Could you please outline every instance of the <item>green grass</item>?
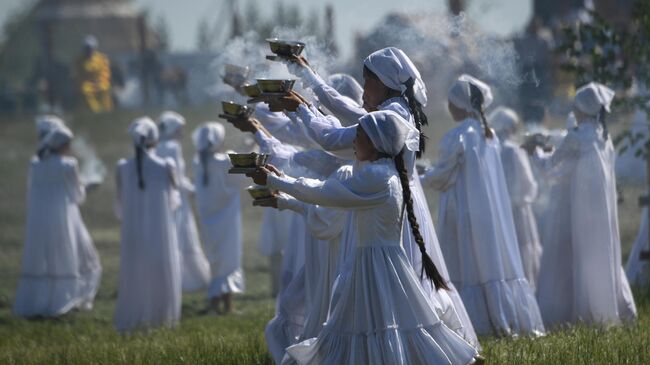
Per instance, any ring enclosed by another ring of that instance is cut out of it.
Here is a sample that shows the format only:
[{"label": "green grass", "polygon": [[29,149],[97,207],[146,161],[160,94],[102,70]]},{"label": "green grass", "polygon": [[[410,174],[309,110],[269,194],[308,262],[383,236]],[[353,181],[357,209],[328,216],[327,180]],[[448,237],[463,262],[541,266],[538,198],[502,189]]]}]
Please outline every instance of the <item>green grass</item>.
[{"label": "green grass", "polygon": [[[83,216],[100,253],[104,273],[94,310],[90,312],[76,312],[56,320],[23,320],[10,315],[19,271],[24,231],[27,166],[35,144],[35,130],[31,119],[0,120],[0,292],[0,364],[271,364],[264,340],[263,328],[274,313],[274,301],[270,298],[268,262],[256,249],[261,211],[248,205],[249,198],[244,195],[244,264],[248,290],[236,300],[238,315],[216,317],[199,314],[206,306],[204,293],[186,294],[183,299],[183,316],[181,324],[173,330],[164,329],[128,336],[117,335],[112,326],[119,262],[119,223],[112,214],[114,184],[110,173],[105,184],[91,194],[82,209]],[[636,294],[640,315],[639,321],[629,326],[606,330],[578,327],[556,332],[539,339],[481,339],[488,364],[650,364],[650,294]],[[126,132],[129,122],[140,112],[119,112],[100,116],[78,113],[68,120],[76,134],[84,137],[93,144],[111,172],[118,159],[133,154]],[[620,207],[621,233],[626,256],[639,224],[639,209],[634,202],[642,189],[625,188],[626,200]],[[193,151],[189,137],[191,129],[203,120],[214,120],[219,111],[217,107],[207,107],[194,110],[183,110],[190,124],[183,142],[188,163]],[[427,131],[430,138],[428,158],[435,159],[436,143],[452,123],[447,119],[434,121]],[[231,148],[239,144],[243,136],[228,127],[227,146]],[[433,216],[437,210],[437,195],[428,191]],[[447,115],[443,111],[429,115]],[[160,110],[151,110],[154,117]]]}]

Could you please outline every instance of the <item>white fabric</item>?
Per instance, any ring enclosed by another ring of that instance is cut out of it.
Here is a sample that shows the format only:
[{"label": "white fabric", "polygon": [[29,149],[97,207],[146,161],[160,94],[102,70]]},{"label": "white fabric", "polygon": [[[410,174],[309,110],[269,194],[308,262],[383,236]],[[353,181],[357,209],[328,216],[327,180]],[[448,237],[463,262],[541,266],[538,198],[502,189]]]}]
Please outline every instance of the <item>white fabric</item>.
[{"label": "white fabric", "polygon": [[423,177],[423,183],[432,186],[441,192],[438,219],[440,241],[451,279],[460,293],[477,333],[490,335],[543,334],[544,328],[533,291],[524,275],[501,159],[498,139],[485,140],[480,122],[469,117],[446,134],[441,142],[438,162]]},{"label": "white fabric", "polygon": [[172,111],[165,111],[158,117],[158,124],[160,139],[164,140],[174,138],[178,132],[180,130],[185,126],[186,122],[185,118],[181,115],[176,112]]},{"label": "white fabric", "polygon": [[537,186],[528,157],[525,151],[512,140],[501,140],[501,157],[512,209],[513,217],[525,276],[534,290],[539,272],[542,253],[542,248],[539,237],[537,223],[532,206],[537,196]]},{"label": "white fabric", "polygon": [[391,89],[400,91],[403,95],[406,90],[406,82],[411,78],[414,82],[413,89],[416,100],[423,106],[426,106],[427,100],[426,87],[419,72],[411,60],[402,50],[395,47],[388,47],[376,51],[369,55],[364,61],[364,65],[377,76],[384,85]]},{"label": "white fabric", "polygon": [[141,117],[134,120],[129,127],[128,131],[134,145],[140,147],[146,147],[151,146],[157,143],[159,139],[159,135],[158,128],[151,118],[147,117]]},{"label": "white fabric", "polygon": [[493,110],[488,116],[487,118],[490,123],[491,127],[501,136],[508,136],[513,133],[519,124],[519,118],[515,111],[509,108],[503,107],[498,107]]},{"label": "white fabric", "polygon": [[648,238],[648,212],[647,208],[643,208],[641,215],[641,224],[633,247],[629,255],[626,267],[626,275],[631,285],[637,287],[646,287],[650,286],[650,261],[646,259],[642,261],[641,256],[642,252],[647,255],[650,254],[650,246]]},{"label": "white fabric", "polygon": [[195,187],[187,177],[185,170],[185,161],[183,155],[181,144],[175,139],[170,139],[161,141],[156,147],[156,154],[163,158],[169,158],[173,160],[176,168],[175,173],[180,192],[180,205],[178,209],[174,211],[178,246],[180,251],[182,285],[183,291],[189,292],[196,291],[206,288],[210,279],[210,268],[201,245],[194,215],[190,201],[190,194],[194,192]]},{"label": "white fabric", "polygon": [[451,86],[448,93],[448,100],[457,107],[471,113],[477,113],[471,102],[471,97],[470,84],[476,86],[482,93],[484,100],[482,105],[484,110],[492,103],[493,97],[491,89],[487,84],[467,74],[462,74]]},{"label": "white fabric", "polygon": [[599,83],[592,82],[579,88],[576,92],[574,103],[575,107],[589,116],[597,117],[602,107],[608,112],[610,112],[610,105],[614,97],[615,93],[613,90]]},{"label": "white fabric", "polygon": [[394,112],[389,110],[384,111],[380,110],[366,114],[359,119],[359,124],[367,134],[374,146],[378,151],[392,156],[396,156],[405,148],[411,151],[418,151],[419,147],[419,133],[416,128]]},{"label": "white fabric", "polygon": [[62,315],[75,308],[88,309],[92,308],[94,298],[100,284],[101,268],[98,255],[91,238],[82,219],[79,207],[85,199],[85,190],[79,179],[77,162],[74,158],[54,155],[44,159],[33,158],[30,167],[28,183],[27,215],[24,247],[21,268],[21,272],[13,310],[16,315],[23,317],[43,316],[48,317]]},{"label": "white fabric", "polygon": [[130,332],[137,329],[161,326],[173,326],[180,320],[182,283],[179,253],[174,215],[176,189],[174,162],[170,159],[164,160],[150,151],[142,155],[142,173],[145,184],[144,189],[139,189],[135,158],[119,160],[116,172],[117,200],[116,198],[117,211],[121,220],[120,268],[118,284],[118,294],[114,319],[117,330],[121,332]]},{"label": "white fabric", "polygon": [[39,146],[39,150],[42,156],[46,156],[52,153],[67,144],[70,143],[74,136],[71,130],[64,125],[60,125],[50,129],[40,142]]},{"label": "white fabric", "polygon": [[88,47],[92,49],[97,49],[99,45],[98,39],[93,35],[86,35],[83,42],[84,46]]},{"label": "white fabric", "polygon": [[[313,110],[301,106],[298,110],[298,114],[307,127],[310,134],[314,140],[326,150],[331,151],[341,156],[349,156],[350,160],[355,157],[351,149],[356,133],[356,125],[343,128],[337,119],[316,114]],[[448,280],[449,276],[433,224],[427,201],[416,173],[415,166],[415,152],[407,150],[404,155],[405,165],[410,178],[410,186],[413,196],[413,202],[415,214],[425,241],[426,250],[444,278]],[[475,332],[464,305],[453,283],[449,282],[450,289],[448,293],[455,309],[462,323],[463,337],[478,348],[479,344]],[[421,253],[412,234],[408,220],[404,220],[403,243],[407,258],[418,273],[421,266]],[[414,124],[412,115],[404,98],[389,98],[380,105],[378,110],[391,110],[396,112],[403,118]],[[339,260],[339,271],[346,271],[354,261],[350,253],[354,250],[345,246],[347,241],[354,241],[355,231],[351,229],[343,233],[341,255],[347,254],[347,265],[345,260]],[[430,288],[430,283],[426,277],[422,279],[422,286],[425,291],[434,295]]]},{"label": "white fabric", "polygon": [[39,142],[46,136],[48,132],[56,128],[60,127],[65,126],[65,122],[62,119],[55,115],[45,114],[47,115],[41,115],[37,116],[35,121],[36,123],[37,134]]},{"label": "white fabric", "polygon": [[415,363],[442,363],[469,364],[477,353],[475,349],[440,321],[400,245],[403,225],[399,222],[402,203],[401,186],[391,159],[384,159],[365,164],[350,178],[342,182],[336,179],[323,181],[301,178],[296,180],[288,177],[269,176],[269,186],[284,191],[305,202],[355,211],[354,225],[358,239],[353,243],[355,252],[349,275],[338,278],[328,319],[319,335],[288,348],[288,356],[282,363],[300,363],[343,364],[374,363],[408,364]]},{"label": "white fabric", "polygon": [[351,76],[347,74],[341,73],[336,73],[338,74],[333,74],[328,77],[327,83],[339,93],[344,96],[349,98],[357,104],[360,105],[363,103],[362,98],[363,93],[363,89],[359,83]]},{"label": "white fabric", "polygon": [[[245,280],[242,267],[242,229],[240,192],[242,188],[248,181],[241,175],[227,174],[231,166],[228,156],[224,154],[212,154],[204,161],[197,155],[194,160],[194,166],[196,186],[195,195],[200,220],[201,234],[212,274],[208,292],[209,299],[228,293],[242,293],[245,289]],[[207,172],[207,182],[204,179]]]},{"label": "white fabric", "polygon": [[220,122],[204,122],[192,133],[192,139],[197,151],[205,151],[216,152],[223,144],[225,137],[225,128]]},{"label": "white fabric", "polygon": [[636,317],[636,310],[630,287],[622,269],[619,230],[617,211],[616,183],[614,173],[615,153],[611,139],[603,140],[600,127],[596,121],[581,122],[577,128],[570,131],[558,149],[545,159],[534,158],[535,163],[546,171],[546,178],[553,182],[550,211],[545,226],[545,242],[537,293],[541,311],[548,326],[580,322],[613,325]]}]

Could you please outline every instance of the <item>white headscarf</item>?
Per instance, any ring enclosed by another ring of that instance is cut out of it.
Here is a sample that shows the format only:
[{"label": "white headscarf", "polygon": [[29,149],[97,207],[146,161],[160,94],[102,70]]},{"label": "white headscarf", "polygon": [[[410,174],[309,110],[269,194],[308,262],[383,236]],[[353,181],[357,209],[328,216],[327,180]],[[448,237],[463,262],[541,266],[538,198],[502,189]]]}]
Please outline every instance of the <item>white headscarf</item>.
[{"label": "white headscarf", "polygon": [[405,83],[411,78],[415,81],[413,86],[415,98],[422,106],[426,106],[427,100],[426,87],[418,70],[406,54],[401,50],[395,47],[387,47],[374,52],[367,57],[364,61],[364,65],[377,76],[384,85],[392,89],[397,90],[404,94],[407,88]]},{"label": "white headscarf", "polygon": [[582,112],[590,116],[598,116],[599,113],[602,107],[608,112],[610,112],[610,105],[614,97],[615,93],[613,90],[599,83],[593,82],[583,86],[577,90],[574,101],[575,107]]},{"label": "white headscarf", "polygon": [[159,116],[158,121],[158,126],[161,140],[165,140],[173,138],[178,131],[186,124],[185,118],[177,112],[171,111],[165,111]]},{"label": "white headscarf", "polygon": [[514,131],[520,122],[517,113],[513,110],[509,108],[505,107],[498,107],[491,112],[488,117],[490,124],[494,129],[497,133],[509,135],[510,133]]},{"label": "white headscarf", "polygon": [[221,146],[225,138],[225,128],[221,123],[209,121],[201,124],[192,134],[192,139],[197,151],[201,152],[206,151],[216,152]]},{"label": "white headscarf", "polygon": [[570,112],[567,117],[565,124],[566,124],[566,129],[568,130],[576,128],[578,125],[574,112]]},{"label": "white headscarf", "polygon": [[394,111],[388,110],[370,112],[359,119],[359,124],[366,133],[378,151],[394,157],[398,155],[404,147],[411,151],[418,151],[419,147],[419,133],[416,128]]},{"label": "white headscarf", "polygon": [[329,76],[327,82],[327,83],[341,94],[351,99],[361,106],[362,103],[363,89],[357,81],[351,76],[347,74],[342,73],[338,73]]},{"label": "white headscarf", "polygon": [[135,146],[145,148],[153,145],[157,143],[159,138],[158,128],[151,118],[145,116],[136,119],[132,122],[128,130],[129,135],[130,135]]},{"label": "white headscarf", "polygon": [[41,141],[39,145],[39,154],[41,157],[45,157],[49,155],[53,152],[67,144],[72,140],[74,136],[71,130],[65,126],[61,125],[50,130],[44,137]]},{"label": "white headscarf", "polygon": [[51,115],[47,114],[45,115],[41,115],[37,116],[35,121],[36,125],[37,133],[39,141],[40,141],[53,129],[61,127],[65,127],[64,121],[56,115]]},{"label": "white headscarf", "polygon": [[470,84],[472,84],[478,88],[483,95],[484,100],[483,105],[484,110],[493,102],[493,96],[490,87],[485,83],[467,74],[462,74],[451,86],[448,93],[448,100],[457,107],[471,113],[478,113],[478,110],[475,110],[472,105],[471,100]]},{"label": "white headscarf", "polygon": [[88,35],[84,37],[84,41],[83,42],[84,46],[92,49],[95,50],[98,48],[99,44],[98,39],[93,35]]}]

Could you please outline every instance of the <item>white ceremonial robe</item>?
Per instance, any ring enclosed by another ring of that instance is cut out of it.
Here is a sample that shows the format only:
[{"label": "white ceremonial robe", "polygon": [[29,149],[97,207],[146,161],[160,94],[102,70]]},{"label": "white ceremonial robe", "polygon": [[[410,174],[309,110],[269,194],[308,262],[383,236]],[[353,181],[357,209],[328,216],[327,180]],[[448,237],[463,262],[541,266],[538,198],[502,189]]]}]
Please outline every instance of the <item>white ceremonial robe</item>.
[{"label": "white ceremonial robe", "polygon": [[[343,127],[338,119],[331,116],[318,115],[317,111],[301,105],[297,110],[297,114],[307,127],[308,133],[312,139],[326,150],[330,151],[340,158],[354,159],[354,154],[352,148],[354,139],[356,135],[356,124],[348,127]],[[410,186],[413,196],[415,214],[421,230],[427,252],[445,279],[449,280],[450,277],[442,254],[425,195],[415,169],[415,153],[411,151],[405,151],[404,160],[409,176]],[[461,321],[462,328],[457,329],[463,332],[463,337],[479,349],[480,347],[476,334],[462,300],[452,282],[448,282],[451,290],[446,293],[452,302],[456,315]],[[418,273],[421,269],[421,254],[411,231],[409,223],[404,220],[403,243],[409,261]],[[414,122],[405,99],[401,97],[395,97],[387,100],[379,106],[378,110],[392,110],[410,122]],[[422,278],[423,289],[431,296],[435,296],[427,280]],[[325,103],[325,100],[336,100],[324,98],[321,102]],[[323,104],[329,109],[335,108],[327,105]],[[334,89],[329,93],[337,93]]]},{"label": "white ceremonial robe", "polygon": [[283,363],[359,364],[382,363],[391,364],[440,363],[469,364],[476,354],[476,349],[451,330],[439,319],[421,285],[420,281],[409,262],[401,245],[403,225],[400,221],[402,205],[402,194],[400,182],[391,159],[381,159],[356,170],[353,177],[342,182],[336,179],[321,181],[313,179],[269,176],[269,187],[284,191],[305,202],[355,211],[354,225],[357,235],[354,258],[348,275],[339,279],[335,288],[337,300],[332,302],[328,319],[319,335],[289,347]]},{"label": "white ceremonial robe", "polygon": [[509,140],[501,140],[501,157],[510,198],[521,258],[525,275],[533,289],[535,289],[542,255],[542,248],[539,237],[537,223],[532,206],[537,196],[537,184],[533,176],[529,159],[525,151],[514,142]]},{"label": "white ceremonial robe", "polygon": [[[240,190],[247,181],[240,175],[227,174],[232,165],[227,155],[218,153],[211,156],[206,162],[205,167],[196,156],[194,160],[195,182],[195,195],[200,221],[201,233],[210,267],[212,277],[208,291],[208,298],[215,298],[227,293],[243,293],[245,289],[245,280],[242,265],[243,251]],[[208,174],[207,184],[203,181],[205,170]]]},{"label": "white ceremonial robe", "polygon": [[650,245],[648,239],[648,208],[643,208],[641,215],[641,224],[633,247],[629,255],[626,267],[626,275],[631,285],[637,287],[646,287],[650,286]]},{"label": "white ceremonial robe", "polygon": [[544,230],[548,240],[545,244],[540,273],[537,296],[545,323],[550,326],[581,322],[592,324],[614,325],[636,317],[636,309],[629,285],[622,268],[617,210],[616,181],[614,173],[615,153],[611,138],[605,141],[602,137],[602,130],[596,122],[584,122],[570,132],[556,151],[543,159],[538,156],[532,159],[553,183],[550,212]]},{"label": "white ceremonial robe", "polygon": [[19,281],[13,311],[17,316],[26,317],[42,316],[51,317],[62,315],[75,308],[91,309],[100,282],[101,268],[97,252],[80,214],[79,205],[85,201],[85,189],[79,179],[77,160],[72,157],[52,155],[43,159],[33,158],[29,169],[26,234]]},{"label": "white ceremonial robe", "polygon": [[180,251],[181,262],[182,284],[183,290],[188,292],[200,290],[206,288],[210,279],[210,267],[202,248],[190,200],[190,195],[194,193],[194,186],[186,176],[185,169],[185,162],[180,143],[175,140],[166,140],[159,143],[155,151],[160,157],[173,159],[176,165],[176,174],[179,184],[181,203],[179,208],[175,213],[176,229],[178,237],[178,243]]},{"label": "white ceremonial robe", "polygon": [[175,167],[173,160],[160,158],[151,151],[143,154],[142,163],[142,173],[145,186],[144,190],[139,189],[135,158],[123,159],[118,162],[116,174],[117,186],[116,210],[122,222],[121,232],[120,265],[117,302],[115,312],[115,326],[120,333],[160,326],[173,326],[179,322],[181,313],[182,278],[174,212],[180,202],[176,188]]},{"label": "white ceremonial robe", "polygon": [[446,134],[441,142],[438,162],[423,177],[423,183],[441,191],[438,221],[440,240],[451,279],[460,293],[477,333],[489,335],[543,334],[544,328],[533,290],[524,275],[511,208],[500,156],[500,147],[497,137],[486,141],[480,121],[468,118]]}]

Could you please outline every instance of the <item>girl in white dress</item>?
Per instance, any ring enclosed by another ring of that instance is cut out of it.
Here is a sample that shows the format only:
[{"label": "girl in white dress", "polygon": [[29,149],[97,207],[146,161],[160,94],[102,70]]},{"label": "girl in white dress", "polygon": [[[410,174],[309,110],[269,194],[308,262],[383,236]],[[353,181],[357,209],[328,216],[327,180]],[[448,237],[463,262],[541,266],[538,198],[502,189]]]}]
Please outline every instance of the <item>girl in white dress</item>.
[{"label": "girl in white dress", "polygon": [[158,130],[156,125],[149,117],[141,117],[132,123],[129,130],[135,149],[135,157],[118,161],[116,172],[116,212],[122,223],[121,229],[120,266],[118,285],[118,294],[114,320],[117,331],[124,332],[161,326],[171,327],[179,322],[181,311],[181,273],[174,212],[180,203],[175,175],[176,168],[173,160],[161,158],[155,154],[154,150],[158,140]]},{"label": "girl in white dress", "polygon": [[176,228],[181,260],[182,286],[184,291],[190,292],[206,288],[210,279],[210,267],[202,248],[194,216],[190,202],[190,197],[194,192],[194,186],[185,174],[185,162],[180,141],[182,137],[182,130],[186,123],[184,117],[174,111],[167,111],[162,113],[158,119],[158,125],[160,137],[160,142],[156,148],[156,154],[161,157],[173,159],[176,165],[176,176],[178,180],[181,200],[181,206],[175,211]]},{"label": "girl in white dress", "polygon": [[503,107],[498,107],[490,113],[488,119],[495,130],[501,144],[501,158],[504,170],[506,182],[510,198],[521,258],[525,275],[533,289],[535,288],[541,260],[542,248],[539,237],[537,224],[532,205],[537,196],[537,184],[533,175],[528,155],[514,140],[514,136],[520,124],[518,115],[511,109]]},{"label": "girl in white dress", "polygon": [[[591,324],[615,325],[636,318],[636,309],[629,285],[622,268],[617,207],[616,178],[614,173],[615,151],[604,120],[615,92],[605,86],[597,83],[590,83],[577,90],[573,110],[578,126],[568,132],[561,145],[544,159],[536,153],[532,161],[546,171],[546,178],[554,183],[551,197],[551,213],[545,226],[547,241],[544,250],[538,286],[538,299],[545,323],[549,326],[580,322]],[[528,150],[532,153],[536,150],[527,144]]]},{"label": "girl in white dress", "polygon": [[[392,46],[373,52],[364,61],[363,107],[343,96],[331,87],[326,86],[321,77],[314,72],[303,58],[295,59],[296,64],[300,66],[296,73],[301,76],[317,95],[322,106],[336,113],[341,119],[331,116],[323,116],[313,107],[306,104],[296,95],[285,98],[285,110],[296,110],[298,115],[308,128],[311,137],[326,150],[344,158],[353,159],[352,147],[355,136],[356,122],[350,122],[356,115],[356,120],[370,111],[379,110],[391,110],[396,112],[419,130],[428,122],[422,108],[427,104],[426,87],[415,65],[403,51]],[[464,338],[476,346],[480,346],[475,332],[464,305],[453,284],[448,281],[449,275],[433,224],[426,198],[415,169],[415,160],[424,150],[425,136],[421,136],[419,148],[414,151],[406,151],[404,158],[413,195],[415,215],[420,223],[425,244],[424,249],[431,257],[450,287],[450,291],[436,294],[424,280],[422,288],[432,296],[440,296],[433,301],[445,301],[459,319]],[[403,244],[409,261],[417,272],[421,270],[421,249],[416,243],[405,219]]]},{"label": "girl in white dress", "polygon": [[449,112],[459,126],[448,132],[442,139],[438,161],[423,177],[423,183],[441,191],[438,221],[440,240],[452,281],[457,287],[478,334],[492,335],[542,334],[544,329],[534,293],[523,272],[512,212],[501,161],[499,141],[487,124],[482,111],[492,102],[491,90],[486,84],[468,75],[461,75],[449,90]]},{"label": "girl in white dress", "polygon": [[648,238],[648,208],[643,208],[641,215],[641,224],[633,247],[629,255],[626,265],[626,274],[630,284],[636,287],[646,287],[650,286],[650,244]]},{"label": "girl in white dress", "polygon": [[[275,175],[271,170],[278,172],[274,167],[263,168],[252,175],[256,183],[283,191],[305,202],[351,210],[355,213],[354,224],[357,234],[356,247],[350,274],[337,283],[329,317],[318,337],[309,339],[288,348],[284,363],[315,364],[427,364],[434,363],[467,364],[473,362],[477,353],[473,347],[441,322],[422,288],[420,280],[410,264],[401,245],[403,225],[401,219],[408,219],[418,246],[424,246],[413,207],[403,155],[405,143],[411,151],[418,149],[418,131],[393,111],[379,111],[368,114],[360,119],[354,146],[359,163],[350,179],[342,181],[336,179],[320,180]],[[428,255],[423,254],[423,269],[430,281],[428,285],[445,288],[445,282]]]},{"label": "girl in white dress", "polygon": [[54,317],[62,315],[76,308],[88,310],[92,308],[94,298],[98,288],[101,275],[101,268],[98,255],[80,214],[79,205],[85,201],[85,188],[79,178],[77,160],[68,155],[70,143],[73,137],[72,133],[57,117],[57,124],[37,122],[40,142],[38,155],[32,158],[28,182],[28,201],[25,246],[23,254],[20,277],[14,305],[14,314],[23,317]]},{"label": "girl in white dress", "polygon": [[206,122],[194,131],[192,138],[197,151],[194,161],[194,166],[196,186],[196,201],[199,214],[202,237],[205,245],[212,276],[208,291],[208,297],[214,310],[218,313],[229,313],[233,311],[232,295],[245,292],[244,272],[242,268],[242,230],[240,192],[246,180],[240,175],[227,174],[232,165],[227,155],[219,152],[223,144],[225,136],[225,130],[222,124],[215,122]]}]

